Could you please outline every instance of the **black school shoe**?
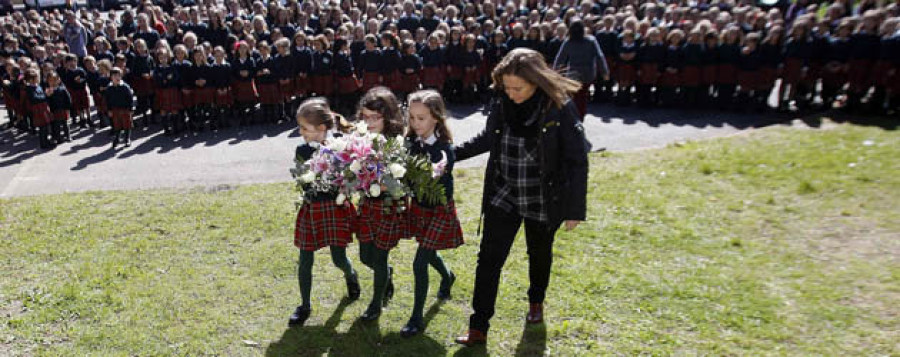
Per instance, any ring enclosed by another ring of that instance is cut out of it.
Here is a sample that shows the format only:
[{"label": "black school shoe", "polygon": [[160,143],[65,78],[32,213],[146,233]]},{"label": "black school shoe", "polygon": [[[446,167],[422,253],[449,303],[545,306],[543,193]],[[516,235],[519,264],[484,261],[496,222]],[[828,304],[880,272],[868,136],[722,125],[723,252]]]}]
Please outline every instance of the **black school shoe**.
[{"label": "black school shoe", "polygon": [[455,283],[456,277],[454,273],[450,272],[450,277],[441,281],[440,287],[437,294],[437,298],[441,300],[447,300],[451,299],[451,289],[454,283]]},{"label": "black school shoe", "polygon": [[419,334],[424,331],[425,327],[421,320],[417,320],[415,321],[411,320],[401,329],[400,333],[401,337],[408,338]]},{"label": "black school shoe", "polygon": [[379,309],[373,308],[370,306],[359,318],[363,321],[369,322],[377,320],[380,316],[383,310]]},{"label": "black school shoe", "polygon": [[351,300],[357,300],[360,296],[361,289],[358,280],[358,275],[354,272],[346,279],[346,283],[348,292],[348,298]]},{"label": "black school shoe", "polygon": [[296,308],[295,312],[291,315],[289,319],[288,326],[296,326],[303,325],[309,317],[311,313],[311,308],[301,305]]}]

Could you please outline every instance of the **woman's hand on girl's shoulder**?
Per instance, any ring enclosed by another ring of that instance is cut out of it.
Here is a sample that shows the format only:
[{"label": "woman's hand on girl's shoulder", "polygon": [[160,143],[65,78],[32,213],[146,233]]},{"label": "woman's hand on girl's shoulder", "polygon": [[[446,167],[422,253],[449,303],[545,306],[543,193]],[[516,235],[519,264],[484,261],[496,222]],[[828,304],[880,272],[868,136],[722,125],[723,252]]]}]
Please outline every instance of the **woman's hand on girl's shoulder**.
[{"label": "woman's hand on girl's shoulder", "polygon": [[577,227],[581,222],[582,221],[572,220],[568,220],[564,222],[566,232],[567,231],[571,231]]}]

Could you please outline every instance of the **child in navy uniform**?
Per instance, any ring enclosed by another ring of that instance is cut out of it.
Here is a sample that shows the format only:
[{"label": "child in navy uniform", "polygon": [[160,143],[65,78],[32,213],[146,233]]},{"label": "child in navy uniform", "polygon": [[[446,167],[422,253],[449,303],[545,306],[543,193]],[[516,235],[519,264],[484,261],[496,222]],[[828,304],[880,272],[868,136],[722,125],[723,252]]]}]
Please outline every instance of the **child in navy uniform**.
[{"label": "child in navy uniform", "polygon": [[216,129],[229,126],[230,119],[234,117],[233,106],[233,95],[231,91],[231,76],[232,70],[231,65],[226,59],[226,54],[223,47],[218,46],[213,49],[215,61],[211,67],[212,81],[212,85],[215,89],[215,98],[214,102],[212,123]]},{"label": "child in navy uniform", "polygon": [[315,37],[312,41],[313,48],[312,59],[313,64],[311,74],[312,91],[315,95],[328,98],[333,95],[334,89],[333,53],[329,50],[329,41],[325,35],[320,35]]},{"label": "child in navy uniform", "polygon": [[403,54],[400,67],[401,75],[401,81],[398,96],[405,99],[411,93],[417,90],[420,84],[421,73],[423,66],[422,61],[416,52],[415,42],[409,39],[404,41],[401,47]]},{"label": "child in navy uniform", "polygon": [[377,42],[375,35],[369,34],[365,36],[365,49],[360,53],[358,63],[354,62],[358,75],[362,82],[362,91],[366,92],[375,87],[381,85],[382,81],[382,77],[381,72],[382,68],[381,61],[381,52],[376,48]]},{"label": "child in navy uniform", "polygon": [[347,41],[342,39],[336,39],[334,45],[334,69],[337,87],[337,93],[335,106],[337,111],[348,116],[352,113],[355,103],[360,84],[355,74],[353,58]]},{"label": "child in navy uniform", "polygon": [[741,31],[736,27],[729,27],[722,33],[720,44],[717,48],[717,53],[718,63],[716,73],[716,88],[718,103],[720,109],[731,109],[737,84],[737,65],[740,59],[741,49]]},{"label": "child in navy uniform", "polygon": [[445,78],[444,50],[440,45],[440,39],[437,34],[433,33],[428,37],[428,45],[419,52],[423,65],[421,82],[423,87],[442,91]]},{"label": "child in navy uniform", "polygon": [[40,85],[39,72],[35,69],[30,69],[25,72],[24,81],[26,85],[25,89],[26,101],[29,115],[32,121],[32,125],[36,128],[39,136],[39,144],[41,149],[49,149],[53,147],[49,137],[50,134],[48,128],[52,120],[52,114],[48,104],[48,98],[44,90]]},{"label": "child in navy uniform", "polygon": [[135,54],[133,58],[129,59],[127,63],[131,82],[137,97],[137,114],[143,115],[143,123],[145,128],[148,127],[153,116],[147,114],[152,108],[154,91],[153,84],[153,72],[155,64],[151,57],[146,42],[142,39],[135,40]]},{"label": "child in navy uniform", "polygon": [[637,77],[639,61],[637,57],[638,49],[638,43],[636,42],[634,30],[625,30],[620,36],[616,48],[616,53],[618,56],[615,67],[616,71],[615,77],[618,87],[616,95],[616,103],[619,105],[629,105],[633,102],[631,93]]},{"label": "child in navy uniform", "polygon": [[[349,299],[354,300],[359,299],[360,291],[357,274],[346,255],[346,247],[352,240],[352,225],[355,218],[355,209],[348,203],[338,205],[335,200],[337,195],[332,192],[328,193],[305,191],[302,206],[297,215],[294,239],[294,245],[300,249],[298,276],[302,299],[302,303],[289,318],[289,326],[302,325],[309,316],[311,311],[312,268],[314,261],[314,252],[325,247],[330,247],[332,262],[344,273]],[[339,136],[341,130],[346,130],[349,126],[340,115],[332,112],[324,98],[317,97],[306,100],[298,108],[296,119],[304,142],[296,147],[296,160],[303,161],[310,159],[320,145],[334,136]],[[307,190],[311,187],[307,184],[303,187]]]},{"label": "child in navy uniform", "polygon": [[440,181],[444,188],[447,201],[447,205],[431,206],[412,198],[409,216],[410,235],[415,236],[419,244],[413,264],[415,280],[414,303],[411,317],[401,331],[402,337],[408,337],[418,334],[425,328],[423,316],[424,303],[428,290],[428,266],[432,266],[441,276],[441,283],[437,295],[439,299],[449,299],[451,288],[456,278],[437,251],[456,248],[464,243],[463,234],[453,200],[453,183],[452,170],[454,162],[451,133],[446,125],[446,109],[439,92],[432,90],[423,90],[410,95],[408,103],[410,132],[407,137],[411,144],[410,153],[416,155],[425,155],[431,162],[436,163],[446,158],[446,165]]},{"label": "child in navy uniform", "polygon": [[111,83],[105,91],[106,102],[110,112],[110,117],[113,123],[113,130],[114,136],[112,144],[113,149],[117,146],[120,140],[120,136],[124,138],[124,143],[126,147],[130,146],[131,138],[131,131],[133,127],[132,113],[133,107],[133,99],[134,93],[129,85],[122,80],[123,74],[121,68],[113,68],[111,72]]},{"label": "child in navy uniform", "polygon": [[276,76],[277,68],[277,64],[274,58],[270,56],[271,48],[265,40],[259,43],[258,48],[261,55],[260,59],[257,61],[256,82],[259,95],[261,108],[260,113],[263,121],[276,122],[280,116],[278,107],[281,103],[281,95],[278,80]]},{"label": "child in navy uniform", "polygon": [[662,41],[662,36],[657,28],[651,28],[647,33],[647,41],[642,44],[638,50],[638,61],[640,62],[638,82],[637,87],[638,103],[642,106],[650,106],[656,102],[651,89],[656,85],[660,75],[659,71],[661,65],[665,59],[666,48]]},{"label": "child in navy uniform", "polygon": [[231,89],[234,94],[236,106],[235,111],[240,118],[240,124],[244,125],[248,124],[253,116],[252,109],[255,105],[257,101],[257,90],[254,82],[254,78],[256,74],[256,62],[251,53],[249,44],[245,41],[241,41],[236,44],[236,55],[234,60],[231,64],[232,68]]},{"label": "child in navy uniform", "polygon": [[51,127],[51,136],[56,144],[71,141],[71,139],[68,121],[73,106],[73,102],[70,93],[62,82],[60,76],[55,72],[48,72],[47,79],[46,94],[49,108],[53,116]]},{"label": "child in navy uniform", "polygon": [[176,118],[178,113],[181,109],[181,92],[179,87],[180,77],[178,72],[175,67],[170,64],[171,58],[171,54],[167,48],[163,47],[157,53],[157,66],[154,72],[155,87],[157,90],[155,97],[155,109],[160,115],[164,129],[164,135],[172,135],[172,133],[181,129]]},{"label": "child in navy uniform", "polygon": [[78,124],[83,128],[88,126],[93,127],[94,125],[89,116],[90,105],[87,81],[87,74],[83,68],[78,67],[78,57],[72,53],[65,56],[65,69],[61,72],[62,81],[71,96],[72,106],[72,112]]},{"label": "child in navy uniform", "polygon": [[382,79],[382,84],[395,92],[401,92],[401,79],[400,75],[401,57],[399,39],[390,32],[382,32],[381,39],[382,46],[380,63]]}]

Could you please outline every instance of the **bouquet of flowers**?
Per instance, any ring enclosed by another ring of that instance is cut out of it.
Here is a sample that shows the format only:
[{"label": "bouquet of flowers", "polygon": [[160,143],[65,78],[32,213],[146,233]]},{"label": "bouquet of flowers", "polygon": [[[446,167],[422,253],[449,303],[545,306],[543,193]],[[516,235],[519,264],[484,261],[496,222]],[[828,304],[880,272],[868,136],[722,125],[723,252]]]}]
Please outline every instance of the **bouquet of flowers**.
[{"label": "bouquet of flowers", "polygon": [[304,188],[323,193],[337,193],[336,203],[340,205],[349,203],[358,204],[362,197],[385,199],[388,207],[392,207],[395,202],[398,210],[406,209],[403,203],[406,197],[415,197],[424,202],[434,205],[447,204],[444,189],[437,179],[442,176],[446,165],[446,158],[434,165],[425,157],[410,155],[403,136],[387,138],[382,135],[368,132],[366,123],[358,123],[353,132],[339,137],[330,138],[305,162],[296,162],[296,167],[291,171],[297,182],[297,187],[301,194],[301,206]]}]

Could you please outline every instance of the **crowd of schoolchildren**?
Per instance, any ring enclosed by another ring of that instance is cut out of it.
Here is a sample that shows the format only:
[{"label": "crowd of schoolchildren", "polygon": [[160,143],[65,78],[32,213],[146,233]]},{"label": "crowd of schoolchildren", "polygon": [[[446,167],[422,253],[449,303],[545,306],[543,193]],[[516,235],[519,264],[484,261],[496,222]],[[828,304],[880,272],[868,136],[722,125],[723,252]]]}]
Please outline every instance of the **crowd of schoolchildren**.
[{"label": "crowd of schoolchildren", "polygon": [[149,1],[120,12],[80,11],[15,12],[0,19],[3,98],[13,126],[39,133],[42,148],[69,139],[69,120],[81,126],[111,125],[114,146],[122,140],[128,146],[134,117],[145,126],[158,122],[167,134],[231,125],[287,120],[300,100],[312,96],[329,97],[339,113],[351,113],[360,93],[382,84],[402,98],[420,88],[436,88],[449,102],[483,102],[491,96],[488,73],[509,50],[525,46],[543,53],[550,64],[566,39],[567,25],[580,18],[604,52],[611,76],[599,77],[593,84],[592,99],[628,105],[734,109],[767,108],[766,99],[774,89],[778,95],[775,109],[788,110],[836,106],[878,113],[893,112],[898,104],[900,47],[899,4],[880,4],[867,0],[854,5],[845,0],[822,6],[801,0],[786,7],[761,8],[747,3],[691,1],[678,4],[634,1],[518,0],[503,2],[450,0],[369,2],[364,0],[268,2],[243,0],[177,4],[168,1],[157,5]]}]

